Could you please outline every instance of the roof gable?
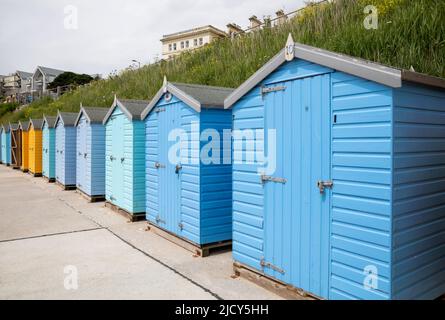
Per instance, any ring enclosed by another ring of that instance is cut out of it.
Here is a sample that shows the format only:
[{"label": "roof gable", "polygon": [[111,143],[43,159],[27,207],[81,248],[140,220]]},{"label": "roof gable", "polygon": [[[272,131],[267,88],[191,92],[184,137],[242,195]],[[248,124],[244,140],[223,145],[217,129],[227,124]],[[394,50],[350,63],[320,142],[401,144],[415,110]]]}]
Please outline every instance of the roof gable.
[{"label": "roof gable", "polygon": [[19,121],[19,128],[23,131],[27,132],[28,131],[29,121],[27,122]]},{"label": "roof gable", "polygon": [[43,119],[30,119],[28,123],[28,130],[30,130],[32,125],[32,127],[33,129],[39,131],[40,131],[42,127]]},{"label": "roof gable", "polygon": [[78,114],[76,113],[62,112],[58,111],[58,114],[54,124],[55,128],[58,124],[60,120],[64,127],[71,127],[75,125],[75,123]]},{"label": "roof gable", "polygon": [[77,118],[75,122],[75,126],[77,126],[83,114],[86,117],[90,123],[95,124],[102,124],[103,121],[108,112],[108,108],[90,107],[85,107],[81,104],[80,110],[78,114]]},{"label": "roof gable", "polygon": [[157,93],[150,103],[145,109],[142,114],[142,119],[145,119],[152,110],[167,92],[172,94],[198,112],[201,112],[202,108],[224,108],[224,101],[235,89],[229,88],[200,85],[193,84],[175,83],[168,82],[165,77],[163,86]]},{"label": "roof gable", "polygon": [[57,117],[48,116],[44,115],[41,129],[43,129],[45,125],[45,122],[48,126],[48,128],[54,128],[55,126],[56,121]]},{"label": "roof gable", "polygon": [[141,114],[146,107],[151,101],[145,100],[118,99],[116,95],[114,101],[108,112],[101,123],[106,124],[112,115],[117,106],[125,114],[130,121],[142,120]]},{"label": "roof gable", "polygon": [[290,34],[285,48],[281,51],[254,74],[238,88],[225,100],[224,104],[225,108],[229,108],[283,64],[287,61],[297,58],[327,67],[394,88],[400,88],[403,81],[410,81],[437,87],[441,88],[445,88],[445,79],[430,76],[422,74],[390,67],[369,61],[344,55],[294,42]]}]

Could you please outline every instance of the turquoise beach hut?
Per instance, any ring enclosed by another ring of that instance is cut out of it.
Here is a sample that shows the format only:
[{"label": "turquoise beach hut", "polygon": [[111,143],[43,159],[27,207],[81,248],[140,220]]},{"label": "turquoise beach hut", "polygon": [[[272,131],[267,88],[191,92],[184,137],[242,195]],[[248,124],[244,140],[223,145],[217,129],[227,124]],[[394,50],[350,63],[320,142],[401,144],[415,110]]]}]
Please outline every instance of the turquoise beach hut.
[{"label": "turquoise beach hut", "polygon": [[55,142],[55,125],[56,117],[44,116],[42,126],[42,171],[42,175],[50,182],[54,182],[56,177]]},{"label": "turquoise beach hut", "polygon": [[106,128],[106,148],[105,156],[106,178],[106,199],[107,203],[121,212],[125,212],[132,221],[145,219],[145,127],[144,123],[141,119],[141,113],[148,105],[150,101],[132,100],[125,100],[115,97],[114,101],[103,121]]}]

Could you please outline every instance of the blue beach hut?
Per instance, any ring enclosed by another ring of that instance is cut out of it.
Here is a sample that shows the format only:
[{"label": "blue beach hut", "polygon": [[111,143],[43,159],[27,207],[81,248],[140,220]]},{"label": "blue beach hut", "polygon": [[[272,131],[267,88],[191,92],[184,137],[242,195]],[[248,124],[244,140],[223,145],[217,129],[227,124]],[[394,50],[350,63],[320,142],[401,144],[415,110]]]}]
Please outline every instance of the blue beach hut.
[{"label": "blue beach hut", "polygon": [[[231,112],[224,109],[224,100],[234,89],[189,84],[171,83],[165,80],[164,84],[145,110],[142,115],[146,125],[146,217],[150,224],[200,247],[221,242],[230,242],[232,235],[232,219],[231,162],[223,163],[224,146],[223,139],[225,130],[229,132],[229,138],[232,124]],[[186,134],[180,138],[180,147],[175,151],[178,155],[176,160],[169,158],[170,151],[177,143],[176,139],[169,136],[175,131]],[[200,152],[211,141],[218,137],[212,150],[200,156]],[[226,151],[230,154],[230,140]]]},{"label": "blue beach hut", "polygon": [[56,117],[44,116],[42,126],[42,174],[44,178],[48,179],[49,182],[54,182],[56,175],[56,156],[55,158],[56,151],[55,147],[56,143],[55,130],[55,125]]},{"label": "blue beach hut", "polygon": [[81,105],[80,111],[78,115],[75,123],[77,134],[76,176],[77,189],[87,196],[92,201],[104,200],[105,196],[105,127],[102,123],[108,111],[108,108],[85,107]]},{"label": "blue beach hut", "polygon": [[4,125],[4,123],[1,127],[1,156],[2,163],[6,165],[6,166],[10,166],[11,162],[11,145],[10,132],[9,125]]},{"label": "blue beach hut", "polygon": [[145,128],[144,123],[141,119],[141,114],[148,104],[149,101],[119,99],[115,97],[114,101],[103,121],[106,128],[106,188],[106,198],[107,204],[120,212],[124,213],[133,221],[145,218]]},{"label": "blue beach hut", "polygon": [[56,148],[56,153],[55,157],[56,161],[56,182],[62,186],[66,190],[76,189],[76,131],[75,124],[78,114],[76,113],[58,112],[55,124]]},{"label": "blue beach hut", "polygon": [[[264,131],[266,161],[261,158],[253,163],[233,164],[233,254],[236,269],[248,269],[319,297],[333,299],[434,299],[445,293],[445,271],[444,267],[445,229],[445,170],[445,80],[409,71],[397,69],[300,44],[294,44],[290,36],[286,47],[226,99],[224,107],[232,109],[234,130],[258,128]],[[233,148],[235,154],[242,145],[242,140],[234,135]],[[270,161],[277,163],[274,170],[265,171]]]}]

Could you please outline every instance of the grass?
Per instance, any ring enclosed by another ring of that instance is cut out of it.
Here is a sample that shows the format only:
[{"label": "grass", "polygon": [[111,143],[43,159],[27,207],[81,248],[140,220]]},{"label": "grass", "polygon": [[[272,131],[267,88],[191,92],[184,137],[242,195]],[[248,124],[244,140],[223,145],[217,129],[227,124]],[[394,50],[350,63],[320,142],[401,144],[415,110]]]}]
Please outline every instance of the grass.
[{"label": "grass", "polygon": [[[95,81],[90,85],[66,94],[56,101],[45,99],[35,102],[23,111],[4,115],[0,121],[15,121],[32,117],[40,117],[44,114],[55,115],[58,109],[65,111],[78,111],[80,103],[90,106],[110,107],[115,93],[121,98],[142,99],[150,99],[161,87],[164,75],[171,81],[231,87],[237,87],[284,47],[288,34],[292,33],[295,41],[405,69],[413,67],[416,71],[445,78],[445,1],[427,0],[337,0],[314,6],[309,6],[288,23],[278,28],[267,29],[234,39],[225,39],[217,41],[201,49],[184,54],[175,60],[146,66],[134,71],[126,71],[107,80]],[[379,11],[379,25],[377,30],[366,30],[363,25],[365,14],[363,10],[369,4],[375,5]]]}]

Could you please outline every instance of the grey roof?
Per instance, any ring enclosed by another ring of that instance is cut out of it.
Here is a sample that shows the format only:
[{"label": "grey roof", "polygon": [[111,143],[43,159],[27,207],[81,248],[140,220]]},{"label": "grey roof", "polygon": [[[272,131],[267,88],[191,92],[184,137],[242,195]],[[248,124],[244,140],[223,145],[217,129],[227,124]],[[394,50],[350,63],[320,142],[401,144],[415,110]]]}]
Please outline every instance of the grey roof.
[{"label": "grey roof", "polygon": [[55,123],[56,126],[58,122],[61,119],[65,127],[69,126],[67,127],[73,126],[75,125],[78,114],[79,113],[62,112],[58,111],[58,114]]},{"label": "grey roof", "polygon": [[18,76],[22,79],[26,79],[25,80],[30,78],[34,75],[33,74],[29,72],[26,72],[18,70],[16,72]]},{"label": "grey roof", "polygon": [[11,124],[10,122],[9,126],[10,130],[15,131],[19,129],[19,127],[17,123],[13,123]]},{"label": "grey roof", "polygon": [[1,128],[1,131],[9,132],[10,131],[9,126],[9,125],[2,124],[0,128]]},{"label": "grey roof", "polygon": [[288,59],[297,58],[305,60],[356,76],[394,88],[401,88],[403,81],[413,82],[445,89],[445,79],[440,78],[405,70],[398,69],[369,61],[321,49],[298,43],[293,42],[291,35],[289,35],[288,43],[285,47],[294,49],[291,51],[283,49],[274,57],[231,94],[225,101],[225,108],[229,108],[280,66]]},{"label": "grey roof", "polygon": [[41,130],[43,121],[43,119],[30,119],[28,126],[28,130],[29,130],[31,123],[33,126],[35,131],[36,130]]},{"label": "grey roof", "polygon": [[19,121],[18,123],[19,127],[21,130],[26,132],[27,130],[28,132],[29,121],[23,122],[25,121]]},{"label": "grey roof", "polygon": [[55,126],[56,121],[57,117],[49,116],[44,115],[43,119],[42,126],[41,128],[43,129],[44,122],[46,122],[47,123],[49,128],[54,128]]},{"label": "grey roof", "polygon": [[201,108],[224,108],[224,100],[235,90],[231,88],[209,86],[193,84],[175,83],[167,82],[165,78],[163,87],[158,92],[142,114],[142,120],[146,117],[166,92],[170,92],[182,101],[200,113]]},{"label": "grey roof", "polygon": [[103,120],[103,124],[105,124],[111,116],[114,111],[116,107],[119,107],[122,111],[127,116],[129,120],[133,121],[134,120],[142,120],[141,114],[150,102],[149,100],[142,100],[122,99],[118,99],[115,95],[115,99],[111,107]]},{"label": "grey roof", "polygon": [[81,105],[81,108],[76,120],[75,125],[77,125],[80,119],[82,114],[84,113],[87,118],[90,122],[91,123],[102,123],[109,110],[108,108],[92,107],[88,107]]},{"label": "grey roof", "polygon": [[41,72],[47,75],[57,76],[65,72],[65,71],[52,68],[45,67],[41,66],[36,67],[41,70]]}]

